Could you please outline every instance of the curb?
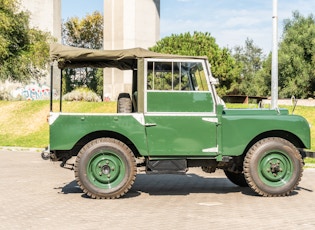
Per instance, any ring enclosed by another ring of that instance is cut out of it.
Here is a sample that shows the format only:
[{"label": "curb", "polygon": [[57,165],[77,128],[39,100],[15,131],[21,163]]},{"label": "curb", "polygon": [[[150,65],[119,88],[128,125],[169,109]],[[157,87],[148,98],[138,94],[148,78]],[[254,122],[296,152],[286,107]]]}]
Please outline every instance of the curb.
[{"label": "curb", "polygon": [[0,146],[0,150],[4,150],[16,152],[42,152],[42,151],[46,149],[44,148],[40,148],[24,147],[18,147],[4,146]]}]

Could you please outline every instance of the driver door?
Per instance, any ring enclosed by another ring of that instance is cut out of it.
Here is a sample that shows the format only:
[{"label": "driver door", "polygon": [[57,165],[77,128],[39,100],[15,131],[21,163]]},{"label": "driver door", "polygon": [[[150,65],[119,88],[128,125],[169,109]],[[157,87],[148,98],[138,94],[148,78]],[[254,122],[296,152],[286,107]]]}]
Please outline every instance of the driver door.
[{"label": "driver door", "polygon": [[159,61],[147,61],[147,87],[145,91],[145,122],[148,148],[150,156],[201,156],[217,155],[218,150],[217,145],[217,126],[218,120],[216,116],[212,93],[209,90],[209,85],[205,75],[204,66],[201,62],[195,61]]}]

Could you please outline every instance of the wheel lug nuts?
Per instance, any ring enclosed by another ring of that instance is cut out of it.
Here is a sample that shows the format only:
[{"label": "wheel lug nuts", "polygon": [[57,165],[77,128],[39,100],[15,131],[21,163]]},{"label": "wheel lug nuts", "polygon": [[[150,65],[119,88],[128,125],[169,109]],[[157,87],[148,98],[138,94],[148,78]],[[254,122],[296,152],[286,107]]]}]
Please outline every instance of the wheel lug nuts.
[{"label": "wheel lug nuts", "polygon": [[102,176],[102,172],[99,172],[99,175]]},{"label": "wheel lug nuts", "polygon": [[108,177],[109,178],[110,178],[110,174],[106,176]]}]

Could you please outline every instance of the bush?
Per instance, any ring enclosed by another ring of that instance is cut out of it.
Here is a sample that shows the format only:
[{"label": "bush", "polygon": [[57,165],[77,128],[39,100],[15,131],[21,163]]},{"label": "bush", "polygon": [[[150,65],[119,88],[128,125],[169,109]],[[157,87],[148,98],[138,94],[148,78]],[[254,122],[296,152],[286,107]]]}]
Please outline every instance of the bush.
[{"label": "bush", "polygon": [[96,102],[100,102],[101,100],[100,96],[99,96],[94,92],[91,90],[87,88],[78,88],[66,94],[63,97],[64,100],[67,101],[79,101]]},{"label": "bush", "polygon": [[13,100],[13,98],[11,94],[5,90],[0,90],[0,100],[9,101]]}]

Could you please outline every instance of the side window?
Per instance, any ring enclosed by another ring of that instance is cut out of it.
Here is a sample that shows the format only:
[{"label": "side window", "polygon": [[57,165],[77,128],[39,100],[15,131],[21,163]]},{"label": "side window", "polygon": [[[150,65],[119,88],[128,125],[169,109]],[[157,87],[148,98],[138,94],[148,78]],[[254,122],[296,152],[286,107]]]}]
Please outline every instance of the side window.
[{"label": "side window", "polygon": [[148,65],[147,74],[147,90],[161,90],[184,91],[196,91],[194,90],[203,91],[207,91],[208,87],[206,78],[203,66],[200,62],[171,62],[153,61],[149,61],[147,67]]},{"label": "side window", "polygon": [[170,62],[149,62],[148,65],[148,80],[147,89],[154,90],[172,90],[172,63]]},{"label": "side window", "polygon": [[208,91],[209,89],[208,84],[206,78],[205,72],[201,63],[195,63],[197,64],[193,66],[190,71],[194,87],[196,91]]}]

